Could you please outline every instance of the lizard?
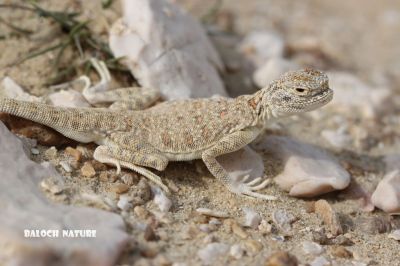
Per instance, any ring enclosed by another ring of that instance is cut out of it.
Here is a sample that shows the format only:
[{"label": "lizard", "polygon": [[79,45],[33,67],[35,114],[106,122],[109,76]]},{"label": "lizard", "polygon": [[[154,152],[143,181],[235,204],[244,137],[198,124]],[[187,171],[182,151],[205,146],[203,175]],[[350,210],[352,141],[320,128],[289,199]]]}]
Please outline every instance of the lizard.
[{"label": "lizard", "polygon": [[[273,200],[277,197],[256,192],[268,184],[260,178],[248,181],[248,175],[241,180],[232,180],[227,172],[217,161],[218,156],[236,151],[248,145],[260,135],[267,124],[276,119],[314,110],[327,104],[333,97],[333,91],[329,88],[327,75],[323,72],[311,69],[305,69],[285,73],[265,87],[252,94],[239,96],[235,98],[219,97],[166,101],[143,110],[160,97],[158,90],[135,87],[104,91],[104,82],[100,82],[100,87],[85,88],[83,93],[89,102],[114,101],[112,108],[76,108],[56,107],[43,103],[22,101],[8,98],[0,98],[0,111],[49,126],[65,136],[82,143],[94,142],[98,145],[94,152],[93,159],[106,164],[116,165],[118,175],[123,167],[135,171],[158,185],[168,193],[169,190],[160,177],[152,172],[149,168],[163,171],[170,161],[188,161],[201,158],[211,174],[227,187],[229,191],[244,196],[266,200]],[[98,64],[95,66],[103,80],[107,78],[107,71]]]}]

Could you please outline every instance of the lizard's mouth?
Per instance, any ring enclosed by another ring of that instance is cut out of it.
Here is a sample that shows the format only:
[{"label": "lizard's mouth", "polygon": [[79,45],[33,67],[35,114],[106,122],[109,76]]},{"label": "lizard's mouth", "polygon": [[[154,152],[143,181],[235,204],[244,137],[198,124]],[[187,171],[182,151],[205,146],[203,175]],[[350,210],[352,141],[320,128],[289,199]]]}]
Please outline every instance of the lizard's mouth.
[{"label": "lizard's mouth", "polygon": [[304,101],[300,101],[294,104],[293,104],[292,108],[293,108],[299,112],[305,112],[314,110],[325,105],[330,102],[333,98],[333,90],[329,88],[323,90],[318,92],[308,99],[308,100]]}]

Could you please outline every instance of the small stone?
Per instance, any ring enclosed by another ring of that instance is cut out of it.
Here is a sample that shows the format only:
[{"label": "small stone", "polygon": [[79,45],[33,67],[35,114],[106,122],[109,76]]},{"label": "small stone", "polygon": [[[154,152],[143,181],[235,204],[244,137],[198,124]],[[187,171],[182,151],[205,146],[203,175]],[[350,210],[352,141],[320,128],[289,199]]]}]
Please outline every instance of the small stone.
[{"label": "small stone", "polygon": [[90,162],[85,162],[81,169],[81,172],[83,176],[90,178],[94,177],[96,174],[95,170]]},{"label": "small stone", "polygon": [[216,230],[217,228],[218,227],[208,224],[200,224],[199,226],[199,230],[203,232],[208,234]]},{"label": "small stone", "polygon": [[214,217],[221,218],[227,218],[230,216],[224,212],[220,211],[217,211],[206,208],[197,208],[196,211],[197,212],[203,215]]},{"label": "small stone", "polygon": [[275,178],[275,182],[284,190],[289,192],[289,195],[297,197],[312,197],[336,190],[340,190],[346,188],[350,182],[350,175],[340,164],[336,158],[325,150],[314,145],[286,137],[278,136],[268,136],[263,140],[254,145],[255,149],[267,150],[272,153],[284,163],[283,171]]},{"label": "small stone", "polygon": [[203,243],[205,244],[214,243],[212,242],[217,242],[217,238],[213,235],[211,234],[209,234],[205,236],[203,240]]},{"label": "small stone", "polygon": [[106,172],[101,172],[99,175],[99,177],[100,181],[105,182],[109,181],[108,180],[108,173]]},{"label": "small stone", "polygon": [[279,252],[274,253],[268,257],[266,262],[265,266],[296,266],[298,265],[298,261],[296,257],[293,255],[287,252],[283,251],[279,251]]},{"label": "small stone", "polygon": [[77,150],[81,153],[82,157],[88,159],[93,157],[92,151],[91,153],[88,149],[89,148],[79,145],[76,147],[76,151]]},{"label": "small stone", "polygon": [[64,190],[63,186],[59,185],[54,178],[48,178],[41,181],[40,185],[43,189],[48,191],[54,195],[60,194]]},{"label": "small stone", "polygon": [[141,255],[147,258],[153,258],[159,254],[159,249],[155,246],[149,245],[150,246],[146,246],[144,249],[143,248],[140,252]]},{"label": "small stone", "polygon": [[274,222],[280,230],[287,234],[288,233],[291,231],[292,227],[292,223],[296,221],[297,219],[295,216],[288,212],[287,212],[284,210],[279,209],[273,213],[273,217],[272,217]]},{"label": "small stone", "polygon": [[328,227],[332,235],[336,236],[344,233],[338,216],[329,203],[325,200],[322,199],[315,202],[315,213],[319,214],[322,218],[324,222]]},{"label": "small stone", "polygon": [[77,91],[72,89],[67,89],[69,90],[62,90],[51,94],[47,97],[52,105],[62,107],[91,107],[91,106],[85,99],[81,93]]},{"label": "small stone", "polygon": [[110,176],[110,180],[112,183],[116,182],[119,178],[119,177],[114,171]]},{"label": "small stone", "polygon": [[117,183],[112,186],[112,191],[118,194],[121,194],[126,193],[129,189],[131,187],[127,185],[122,183]]},{"label": "small stone", "polygon": [[185,225],[182,230],[182,239],[187,240],[193,239],[197,237],[197,236],[200,232],[196,225],[191,224],[187,224],[189,225]]},{"label": "small stone", "polygon": [[[141,205],[151,200],[152,196],[151,188],[144,178],[141,178],[136,187],[134,187],[134,189],[132,193],[133,198],[133,204],[136,205]],[[128,185],[124,184],[124,185],[129,187]]]},{"label": "small stone", "polygon": [[306,254],[310,254],[316,256],[321,254],[324,252],[324,248],[320,245],[314,242],[308,241],[303,241],[302,244],[303,250]]},{"label": "small stone", "polygon": [[399,230],[395,230],[391,232],[388,236],[390,238],[394,239],[398,241],[400,241],[400,230],[398,229]]},{"label": "small stone", "polygon": [[324,257],[322,256],[320,256],[316,258],[310,263],[310,266],[326,266],[331,265],[329,261]]},{"label": "small stone", "polygon": [[243,239],[247,238],[248,236],[248,235],[243,229],[237,222],[233,222],[235,223],[232,223],[231,228],[233,233]]},{"label": "small stone", "polygon": [[212,217],[209,221],[209,224],[213,225],[217,225],[215,226],[220,225],[222,224],[220,220],[213,217],[213,219]]},{"label": "small stone", "polygon": [[72,170],[71,166],[68,162],[64,161],[62,161],[59,163],[62,168],[63,168],[65,172],[70,173],[72,172]]},{"label": "small stone", "polygon": [[328,244],[340,245],[345,246],[349,246],[354,245],[354,242],[349,238],[343,235],[340,235],[332,239],[329,239],[329,243]]},{"label": "small stone", "polygon": [[316,231],[313,231],[312,234],[312,240],[317,243],[324,245],[328,244],[330,240],[325,233],[325,230],[320,230]]},{"label": "small stone", "polygon": [[352,252],[351,252],[344,247],[342,246],[334,246],[332,249],[332,255],[336,256],[334,257],[345,258],[351,258],[353,257]]},{"label": "small stone", "polygon": [[260,252],[263,248],[263,247],[262,243],[253,239],[249,239],[245,241],[244,244],[249,252],[249,253],[256,254]]},{"label": "small stone", "polygon": [[263,234],[267,234],[271,233],[272,229],[272,225],[267,222],[267,221],[263,219],[258,227],[258,230]]},{"label": "small stone", "polygon": [[46,153],[44,153],[46,157],[50,160],[55,158],[57,155],[57,149],[53,146],[51,147],[44,152]]},{"label": "small stone", "polygon": [[244,226],[254,228],[252,229],[257,229],[261,221],[261,216],[253,210],[249,208],[243,208],[244,214],[245,212],[245,217]]},{"label": "small stone", "polygon": [[138,181],[137,175],[136,177],[135,175],[131,173],[127,173],[123,175],[122,174],[121,180],[126,184],[130,186],[131,186],[136,182]]},{"label": "small stone", "polygon": [[134,211],[135,215],[141,219],[143,219],[143,220],[148,218],[150,214],[148,210],[147,210],[142,206],[139,205],[134,207]]},{"label": "small stone", "polygon": [[97,171],[103,171],[107,170],[107,166],[104,164],[96,160],[91,160],[90,162],[93,166],[93,168]]},{"label": "small stone", "polygon": [[158,240],[158,238],[155,233],[153,229],[150,225],[147,225],[144,232],[144,239],[147,241],[154,241]]},{"label": "small stone", "polygon": [[65,149],[65,153],[70,156],[74,158],[75,161],[80,162],[82,159],[82,152],[80,150],[72,148],[73,147],[68,147]]},{"label": "small stone", "polygon": [[208,265],[216,265],[216,261],[219,257],[223,257],[228,253],[229,249],[229,245],[221,243],[210,243],[205,247],[199,250],[197,254],[200,259],[202,260],[203,264]]},{"label": "small stone", "polygon": [[391,225],[390,220],[383,217],[359,217],[356,221],[355,223],[360,231],[364,233],[371,234],[371,235],[384,233],[389,232],[390,232],[391,228]]},{"label": "small stone", "polygon": [[36,148],[31,148],[31,153],[34,155],[39,155],[40,153],[40,151]]},{"label": "small stone", "polygon": [[132,198],[128,195],[120,195],[119,200],[117,204],[118,208],[119,208],[124,211],[126,211],[130,209],[131,207],[132,209],[132,204],[130,203],[131,199]]},{"label": "small stone", "polygon": [[396,213],[400,212],[400,168],[392,171],[386,174],[383,178],[379,183],[376,189],[371,196],[371,200],[374,205],[379,208],[386,212],[391,213]]},{"label": "small stone", "polygon": [[168,212],[172,206],[172,202],[171,201],[159,187],[152,186],[151,189],[153,193],[154,197],[154,202],[159,208],[162,212]]},{"label": "small stone", "polygon": [[231,256],[236,259],[241,259],[243,256],[245,251],[242,246],[238,244],[233,244],[235,245],[232,245],[229,252],[230,256]]},{"label": "small stone", "polygon": [[172,263],[166,256],[162,254],[158,254],[154,260],[153,260],[155,265],[164,266],[171,266],[172,264]]}]

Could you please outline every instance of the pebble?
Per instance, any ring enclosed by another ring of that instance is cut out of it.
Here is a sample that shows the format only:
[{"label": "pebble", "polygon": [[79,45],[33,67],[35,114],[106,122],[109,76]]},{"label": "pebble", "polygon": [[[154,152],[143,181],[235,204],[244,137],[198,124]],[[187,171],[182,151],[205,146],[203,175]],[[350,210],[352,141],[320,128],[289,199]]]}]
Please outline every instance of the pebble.
[{"label": "pebble", "polygon": [[261,66],[270,59],[276,57],[282,57],[284,50],[284,42],[282,38],[277,34],[272,32],[266,31],[254,31],[249,33],[239,45],[239,51],[257,67]]},{"label": "pebble", "polygon": [[259,227],[258,225],[258,230],[263,234],[267,234],[271,233],[272,229],[272,225],[268,223],[268,221],[264,219],[262,220],[261,221]]},{"label": "pebble", "polygon": [[317,257],[310,263],[310,266],[327,266],[332,264],[325,258],[326,257],[321,256]]},{"label": "pebble", "polygon": [[321,254],[324,252],[324,248],[320,245],[314,242],[308,241],[303,241],[302,244],[303,250],[306,254],[310,254],[316,256]]},{"label": "pebble", "polygon": [[379,183],[376,189],[373,193],[371,197],[371,202],[372,200],[373,205],[379,208],[388,213],[400,213],[400,166],[398,166],[398,169],[392,171],[386,174],[383,178]]},{"label": "pebble", "polygon": [[164,191],[160,189],[161,188],[155,186],[151,186],[151,190],[154,196],[154,202],[162,212],[168,212],[172,206],[172,203],[170,199],[165,195]]},{"label": "pebble", "polygon": [[297,258],[293,255],[285,251],[278,251],[269,256],[266,261],[265,266],[296,266],[298,265],[298,261]]},{"label": "pebble", "polygon": [[295,70],[301,67],[296,64],[283,58],[277,57],[268,60],[255,71],[253,75],[253,79],[256,85],[261,88],[268,86],[269,84],[283,74],[288,71]]},{"label": "pebble", "polygon": [[208,224],[200,224],[198,227],[200,231],[201,231],[208,234],[216,230],[217,228],[218,227]]},{"label": "pebble", "polygon": [[[141,205],[147,202],[152,199],[152,193],[150,185],[147,182],[144,178],[141,178],[138,183],[136,187],[134,189],[132,193],[133,199],[133,204],[136,205]],[[124,184],[124,185],[129,187],[128,185]]]},{"label": "pebble", "polygon": [[52,178],[48,178],[43,180],[40,182],[40,185],[43,189],[48,191],[54,195],[55,195],[59,194],[63,192],[64,188],[62,185],[57,184],[56,180],[55,180]]},{"label": "pebble", "polygon": [[231,229],[233,233],[243,239],[247,238],[248,236],[247,232],[245,231],[244,230],[236,221],[234,221],[231,226]]},{"label": "pebble", "polygon": [[90,178],[94,177],[96,174],[96,173],[95,169],[94,169],[92,164],[89,162],[85,162],[81,169],[81,172],[83,176]]},{"label": "pebble", "polygon": [[252,229],[257,229],[260,224],[261,220],[261,216],[256,212],[250,208],[245,207],[243,210],[245,214],[244,222],[244,226],[254,228]]},{"label": "pebble", "polygon": [[253,239],[249,239],[244,241],[244,244],[248,253],[256,255],[254,254],[256,254],[260,252],[263,248],[263,247],[262,243]]},{"label": "pebble", "polygon": [[184,226],[181,231],[182,233],[181,238],[185,240],[195,239],[198,235],[200,232],[198,228],[198,227],[193,224],[188,224]]},{"label": "pebble", "polygon": [[91,107],[91,106],[85,99],[81,93],[77,91],[72,89],[67,89],[69,90],[62,90],[51,94],[47,97],[52,105],[62,107]]},{"label": "pebble", "polygon": [[349,250],[342,246],[334,246],[332,249],[331,253],[336,257],[343,258],[351,258],[353,257],[352,252],[349,251]]},{"label": "pebble", "polygon": [[80,150],[72,148],[73,147],[68,147],[65,149],[65,153],[68,155],[73,157],[75,161],[80,162],[82,159],[82,152]]},{"label": "pebble", "polygon": [[108,173],[106,172],[101,172],[99,175],[99,177],[100,181],[105,182],[109,181],[108,180]]},{"label": "pebble", "polygon": [[115,183],[117,184],[113,184],[113,186],[111,188],[112,191],[118,194],[122,194],[127,192],[129,190],[130,186],[127,185],[122,183]]},{"label": "pebble", "polygon": [[68,162],[64,161],[62,161],[59,163],[62,168],[63,168],[65,172],[70,173],[72,172],[72,170],[71,166]]},{"label": "pebble", "polygon": [[399,230],[395,230],[391,232],[388,236],[389,238],[394,239],[398,241],[400,241],[400,230],[398,229]]},{"label": "pebble", "polygon": [[338,216],[329,203],[325,200],[322,199],[315,202],[315,213],[316,213],[321,216],[324,222],[328,227],[332,235],[335,236],[342,234],[343,234],[343,230]]},{"label": "pebble", "polygon": [[216,260],[220,257],[224,257],[228,253],[230,249],[229,245],[222,243],[210,243],[205,247],[199,250],[197,254],[200,259],[202,260],[203,264],[208,265],[216,265]]},{"label": "pebble", "polygon": [[144,239],[147,241],[154,241],[158,240],[158,238],[153,229],[150,225],[147,225],[144,232]]},{"label": "pebble", "polygon": [[212,242],[217,242],[217,238],[213,235],[211,234],[209,234],[205,236],[203,240],[203,243],[205,244],[214,243]]},{"label": "pebble", "polygon": [[45,151],[44,155],[45,153],[45,155],[49,160],[54,159],[55,159],[55,158],[57,155],[57,149],[53,146],[51,147]]},{"label": "pebble", "polygon": [[213,219],[212,217],[209,221],[209,224],[214,225],[221,225],[222,224],[220,220],[213,217]]},{"label": "pebble", "polygon": [[40,153],[40,151],[36,148],[31,148],[31,154],[35,155],[39,155]]},{"label": "pebble", "polygon": [[131,173],[126,173],[122,175],[121,180],[126,184],[130,186],[132,186],[135,182],[139,181],[138,180],[137,176]]},{"label": "pebble", "polygon": [[230,256],[231,256],[236,259],[241,259],[244,255],[245,251],[243,247],[239,244],[235,244],[233,245],[232,245],[229,252]]},{"label": "pebble", "polygon": [[106,164],[104,164],[96,160],[90,160],[90,162],[95,170],[98,171],[103,171],[107,170],[107,168]]},{"label": "pebble", "polygon": [[121,194],[117,203],[118,208],[120,208],[122,210],[126,211],[132,208],[132,204],[129,202],[133,199],[128,195],[124,194],[122,196]]},{"label": "pebble", "polygon": [[373,235],[375,234],[379,234],[383,233],[390,232],[391,228],[391,225],[390,220],[383,217],[359,217],[358,219],[357,217],[355,224],[357,225],[357,229],[362,232],[365,233]]},{"label": "pebble", "polygon": [[150,215],[149,211],[142,206],[139,205],[134,207],[134,211],[135,215],[141,219],[145,219],[149,217]]},{"label": "pebble", "polygon": [[292,227],[292,223],[296,221],[297,219],[294,215],[284,210],[280,209],[278,210],[277,210],[273,213],[272,218],[274,222],[280,230],[287,234],[291,231]]},{"label": "pebble", "polygon": [[207,216],[215,217],[220,218],[229,218],[230,216],[226,213],[222,211],[217,211],[206,208],[197,208],[196,211],[197,212],[200,214]]},{"label": "pebble", "polygon": [[312,197],[336,190],[340,190],[346,188],[350,182],[350,175],[340,164],[335,157],[326,151],[316,146],[287,137],[279,136],[269,136],[252,146],[258,149],[265,150],[277,156],[284,164],[283,171],[274,180],[283,190],[288,191],[290,196],[301,197]]}]

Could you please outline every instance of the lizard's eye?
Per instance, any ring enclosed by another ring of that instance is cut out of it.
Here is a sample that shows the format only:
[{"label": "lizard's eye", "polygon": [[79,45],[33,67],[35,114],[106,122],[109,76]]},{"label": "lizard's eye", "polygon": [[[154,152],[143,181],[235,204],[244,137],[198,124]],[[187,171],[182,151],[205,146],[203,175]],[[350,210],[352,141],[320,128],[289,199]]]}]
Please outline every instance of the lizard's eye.
[{"label": "lizard's eye", "polygon": [[295,88],[295,92],[296,90],[297,94],[302,95],[304,95],[308,93],[308,89],[304,88],[297,87],[299,88]]}]

